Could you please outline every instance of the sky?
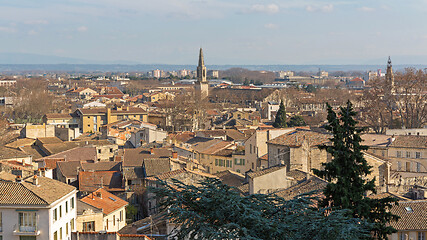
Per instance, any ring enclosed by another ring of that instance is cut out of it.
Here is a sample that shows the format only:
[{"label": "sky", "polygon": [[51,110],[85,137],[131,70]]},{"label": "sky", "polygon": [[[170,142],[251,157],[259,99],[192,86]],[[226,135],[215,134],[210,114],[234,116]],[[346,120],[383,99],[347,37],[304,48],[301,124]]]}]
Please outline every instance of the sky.
[{"label": "sky", "polygon": [[203,46],[206,65],[238,64],[376,64],[386,62],[388,55],[403,62],[397,62],[427,64],[427,0],[348,0],[292,0],[270,1],[236,0],[36,0],[0,0],[0,36],[1,42],[0,53],[38,54],[90,60],[97,62],[120,61],[128,63],[155,64],[197,64],[198,49]]}]

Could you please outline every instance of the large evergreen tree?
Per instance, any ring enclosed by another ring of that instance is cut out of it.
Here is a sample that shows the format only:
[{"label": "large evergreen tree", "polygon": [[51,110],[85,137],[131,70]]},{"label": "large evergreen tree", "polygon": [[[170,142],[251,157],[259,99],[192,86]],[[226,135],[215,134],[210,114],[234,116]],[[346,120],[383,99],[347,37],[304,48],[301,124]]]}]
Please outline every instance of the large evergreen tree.
[{"label": "large evergreen tree", "polygon": [[294,115],[296,116],[292,116],[287,124],[289,128],[290,127],[301,126],[306,126],[306,122],[304,121],[303,117],[299,115]]},{"label": "large evergreen tree", "polygon": [[325,207],[329,206],[333,209],[350,209],[353,217],[360,218],[365,220],[373,224],[371,230],[376,238],[381,239],[386,239],[388,234],[390,234],[397,231],[387,224],[391,221],[398,219],[398,216],[392,214],[388,211],[393,203],[397,203],[396,199],[390,197],[381,199],[373,199],[365,197],[366,193],[376,193],[375,184],[375,178],[371,180],[366,179],[367,175],[371,173],[371,167],[364,158],[362,150],[367,150],[367,147],[361,144],[362,140],[359,134],[364,130],[356,127],[357,121],[353,119],[356,114],[349,100],[347,106],[340,108],[339,116],[334,112],[331,106],[327,103],[328,113],[328,124],[325,128],[333,134],[332,143],[331,145],[320,146],[320,149],[324,149],[333,156],[332,161],[323,164],[324,170],[319,170],[313,169],[315,174],[325,179],[329,182],[324,192],[325,197],[320,202],[320,207]]},{"label": "large evergreen tree", "polygon": [[314,208],[313,203],[317,200],[309,196],[301,196],[289,201],[273,195],[255,194],[247,196],[241,196],[235,189],[223,184],[219,179],[208,179],[201,182],[199,186],[190,185],[174,180],[172,184],[159,180],[161,187],[152,189],[158,199],[162,199],[161,204],[161,209],[169,221],[177,226],[171,237],[179,239],[215,239],[266,240],[264,239],[291,240],[322,239],[326,240],[337,239],[366,239],[369,235],[369,224],[359,219],[351,217],[346,210],[331,211],[327,208],[321,209]]},{"label": "large evergreen tree", "polygon": [[275,122],[273,123],[273,127],[278,128],[282,128],[287,127],[286,120],[286,112],[285,107],[283,103],[283,101],[282,100],[279,106],[279,109],[276,115]]}]

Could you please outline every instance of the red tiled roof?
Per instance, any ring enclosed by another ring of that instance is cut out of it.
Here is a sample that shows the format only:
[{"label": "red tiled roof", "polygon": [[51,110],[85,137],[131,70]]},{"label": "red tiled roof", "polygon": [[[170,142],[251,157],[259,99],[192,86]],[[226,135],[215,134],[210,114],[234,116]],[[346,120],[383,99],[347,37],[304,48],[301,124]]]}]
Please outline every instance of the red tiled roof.
[{"label": "red tiled roof", "polygon": [[116,196],[101,188],[81,199],[81,201],[86,203],[92,206],[97,208],[102,209],[103,213],[107,215],[123,207],[128,205],[128,202],[125,201]]},{"label": "red tiled roof", "polygon": [[109,191],[125,191],[122,183],[123,179],[122,175],[120,171],[80,171],[78,176],[79,180],[79,190],[82,191],[91,192],[101,187]]},{"label": "red tiled roof", "polygon": [[302,130],[303,129],[299,130],[293,131],[292,132],[284,134],[272,140],[268,141],[268,143],[286,146],[295,147],[300,147],[304,141],[308,141],[310,147],[312,147],[324,144],[325,144],[331,141],[328,139],[332,136],[329,135],[320,133],[312,131]]},{"label": "red tiled roof", "polygon": [[218,177],[207,173],[192,171],[186,168],[182,168],[184,169],[180,169],[172,171],[155,176],[151,177],[147,177],[146,180],[151,181],[164,180],[171,178],[172,178],[177,175],[184,173],[190,173],[195,174],[206,177],[211,178],[218,178]]},{"label": "red tiled roof", "polygon": [[352,78],[351,82],[364,82],[364,80],[360,78],[357,77],[353,79]]}]

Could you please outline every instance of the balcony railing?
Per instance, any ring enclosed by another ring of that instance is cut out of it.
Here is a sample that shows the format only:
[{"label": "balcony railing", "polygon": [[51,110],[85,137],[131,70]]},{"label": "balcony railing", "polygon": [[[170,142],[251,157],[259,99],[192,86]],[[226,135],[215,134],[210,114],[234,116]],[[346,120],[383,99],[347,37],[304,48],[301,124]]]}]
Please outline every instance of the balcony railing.
[{"label": "balcony railing", "polygon": [[24,235],[35,236],[40,235],[40,231],[37,227],[37,225],[35,226],[27,226],[16,224],[14,227],[13,235]]}]

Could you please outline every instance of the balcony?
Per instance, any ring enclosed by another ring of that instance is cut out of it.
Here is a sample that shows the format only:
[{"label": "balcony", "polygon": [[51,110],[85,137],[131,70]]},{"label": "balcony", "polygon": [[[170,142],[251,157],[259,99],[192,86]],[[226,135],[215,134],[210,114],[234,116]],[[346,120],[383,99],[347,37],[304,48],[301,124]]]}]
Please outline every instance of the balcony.
[{"label": "balcony", "polygon": [[36,236],[40,235],[40,231],[37,227],[37,225],[35,226],[27,226],[16,224],[14,227],[13,235],[22,236]]}]

